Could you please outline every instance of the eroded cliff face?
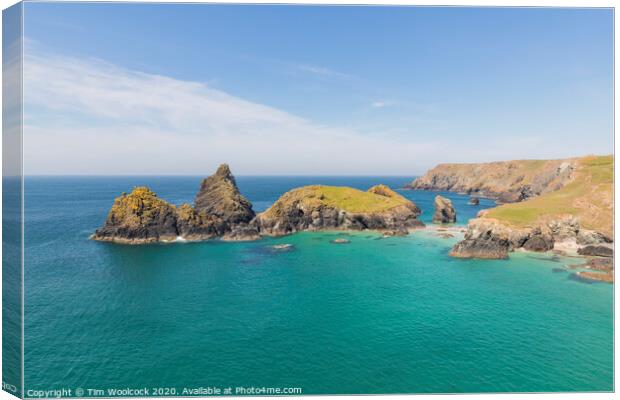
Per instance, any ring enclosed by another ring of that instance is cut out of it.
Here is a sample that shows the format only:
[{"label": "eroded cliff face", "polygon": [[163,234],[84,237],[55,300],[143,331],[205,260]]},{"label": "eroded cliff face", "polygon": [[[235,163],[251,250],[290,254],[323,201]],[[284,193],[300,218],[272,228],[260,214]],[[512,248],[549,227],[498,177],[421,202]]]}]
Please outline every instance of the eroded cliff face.
[{"label": "eroded cliff face", "polygon": [[355,189],[320,186],[311,186],[295,189],[286,193],[270,208],[257,216],[253,222],[258,228],[261,234],[278,236],[306,230],[340,229],[347,230],[382,230],[390,234],[407,234],[409,229],[425,226],[422,222],[417,219],[420,213],[419,208],[413,203],[384,185],[372,187],[367,193]]},{"label": "eroded cliff face", "polygon": [[541,194],[559,189],[572,180],[576,159],[563,159],[561,160],[523,160],[485,163],[465,164],[440,164],[412,182],[407,187],[412,189],[452,191],[462,193],[473,194],[496,199],[500,202],[506,203],[522,201]]}]

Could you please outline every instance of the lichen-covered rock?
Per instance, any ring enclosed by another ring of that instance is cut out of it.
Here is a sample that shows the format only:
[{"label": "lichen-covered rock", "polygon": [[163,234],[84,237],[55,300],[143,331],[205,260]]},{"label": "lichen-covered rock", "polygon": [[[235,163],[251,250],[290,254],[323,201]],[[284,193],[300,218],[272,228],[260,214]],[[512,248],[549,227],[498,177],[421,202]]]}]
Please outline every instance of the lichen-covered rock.
[{"label": "lichen-covered rock", "polygon": [[233,226],[238,224],[249,223],[255,216],[251,203],[244,197],[239,192],[235,179],[230,170],[228,164],[222,164],[217,170],[215,174],[203,180],[195,199],[195,207],[196,211],[219,217],[232,229]]},{"label": "lichen-covered rock", "polygon": [[227,165],[222,165],[214,175],[204,180],[196,199],[196,207],[186,204],[176,207],[159,198],[152,191],[145,187],[137,187],[128,195],[124,194],[115,200],[103,227],[97,230],[92,238],[96,240],[135,244],[171,241],[181,238],[188,240],[205,240],[219,237],[229,240],[246,240],[258,238],[258,231],[256,227],[249,224],[254,216],[251,205],[239,192],[234,179]]},{"label": "lichen-covered rock", "polygon": [[305,230],[339,229],[348,230],[362,230],[366,229],[398,231],[402,233],[407,233],[408,229],[424,226],[417,218],[420,212],[416,205],[387,187],[375,187],[366,192],[346,187],[314,186],[308,186],[289,191],[283,195],[267,210],[257,216],[253,223],[263,235],[283,235]]},{"label": "lichen-covered rock", "polygon": [[167,240],[174,240],[178,235],[176,221],[176,207],[161,199],[147,187],[136,187],[129,195],[123,193],[120,197],[116,198],[109,212],[103,227],[97,230],[91,238],[102,241],[112,241],[124,243],[149,243]]},{"label": "lichen-covered rock", "polygon": [[184,204],[177,208],[177,227],[178,235],[187,240],[204,240],[214,238],[224,234],[225,230],[225,225],[221,219],[215,216],[207,214],[206,212],[198,212],[190,204]]},{"label": "lichen-covered rock", "polygon": [[435,197],[434,205],[435,209],[434,214],[432,220],[435,223],[452,223],[456,222],[456,212],[452,204],[451,200],[439,195]]}]

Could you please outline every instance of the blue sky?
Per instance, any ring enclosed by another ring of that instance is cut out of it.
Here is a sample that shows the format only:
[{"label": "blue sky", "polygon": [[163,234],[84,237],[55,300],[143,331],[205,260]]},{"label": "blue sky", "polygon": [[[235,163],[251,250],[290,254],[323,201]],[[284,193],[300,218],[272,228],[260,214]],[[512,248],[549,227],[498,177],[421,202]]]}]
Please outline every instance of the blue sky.
[{"label": "blue sky", "polygon": [[604,9],[361,7],[26,3],[25,12],[26,171],[32,173],[175,173],[202,174],[226,160],[238,174],[418,174],[440,162],[469,162],[524,158],[554,158],[613,152],[612,10]]}]

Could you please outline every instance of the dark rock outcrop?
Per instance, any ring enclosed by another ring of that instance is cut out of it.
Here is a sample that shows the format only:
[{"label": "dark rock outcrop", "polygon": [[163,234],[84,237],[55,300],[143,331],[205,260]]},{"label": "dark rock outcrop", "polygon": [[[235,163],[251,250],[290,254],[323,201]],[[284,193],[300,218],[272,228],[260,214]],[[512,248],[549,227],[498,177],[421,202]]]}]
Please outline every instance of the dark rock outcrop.
[{"label": "dark rock outcrop", "polygon": [[538,252],[543,252],[548,251],[553,249],[554,245],[554,238],[549,234],[543,234],[539,230],[531,233],[525,242],[522,246],[525,250],[533,251]]},{"label": "dark rock outcrop", "polygon": [[255,216],[251,203],[244,197],[240,193],[236,184],[236,181],[227,164],[222,164],[217,170],[215,174],[203,180],[195,199],[195,211],[201,212],[221,218],[229,227],[243,223],[249,223]]},{"label": "dark rock outcrop", "polygon": [[214,238],[223,234],[226,230],[226,226],[221,218],[202,212],[196,211],[193,207],[188,204],[184,204],[177,208],[176,220],[178,236],[182,237],[187,240],[204,240]]},{"label": "dark rock outcrop", "polygon": [[582,247],[578,249],[578,254],[586,256],[611,257],[613,257],[613,249],[610,247],[602,245],[587,245],[589,246]]},{"label": "dark rock outcrop", "polygon": [[451,200],[448,199],[439,195],[437,195],[434,202],[435,210],[432,220],[435,223],[452,223],[456,222],[456,212],[452,204]]},{"label": "dark rock outcrop", "polygon": [[450,253],[451,256],[463,258],[497,258],[502,259],[508,257],[508,253],[516,249],[521,248],[532,251],[547,251],[553,248],[554,244],[553,238],[549,231],[538,228],[519,228],[507,226],[494,219],[480,218],[470,220],[470,221],[463,241],[456,244]]},{"label": "dark rock outcrop", "polygon": [[[457,257],[504,258],[503,250],[499,253],[496,248],[502,248],[506,250],[506,254],[520,248],[530,251],[543,252],[554,249],[557,243],[567,244],[572,248],[581,236],[600,238],[605,235],[588,231],[583,234],[578,221],[572,217],[561,218],[533,227],[517,227],[505,224],[498,220],[483,216],[470,220],[464,240],[454,247],[450,255]],[[577,254],[590,256],[613,257],[613,249],[607,244],[600,244],[596,245],[588,245],[579,249]]]},{"label": "dark rock outcrop", "polygon": [[491,259],[508,259],[509,244],[506,240],[490,235],[486,237],[472,238],[466,239],[456,244],[451,251],[450,255],[457,258],[468,258]]},{"label": "dark rock outcrop", "polygon": [[480,201],[478,197],[471,197],[469,201],[468,202],[469,205],[479,205],[480,203]]}]

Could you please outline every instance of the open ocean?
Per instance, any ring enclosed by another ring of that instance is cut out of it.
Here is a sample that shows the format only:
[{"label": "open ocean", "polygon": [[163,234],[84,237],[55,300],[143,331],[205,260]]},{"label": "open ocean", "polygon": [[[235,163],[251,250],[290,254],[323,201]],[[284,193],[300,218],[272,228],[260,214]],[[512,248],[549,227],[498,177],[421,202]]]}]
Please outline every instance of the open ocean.
[{"label": "open ocean", "polygon": [[[429,232],[417,232],[405,237],[381,238],[377,233],[304,233],[252,242],[224,242],[218,241],[131,246],[90,241],[89,234],[102,225],[114,198],[138,185],[146,185],[171,203],[193,202],[201,177],[27,177],[25,183],[25,389],[44,390],[63,388],[174,388],[179,396],[183,388],[212,387],[299,387],[306,394],[586,391],[612,391],[613,385],[613,284],[582,282],[564,268],[581,260],[544,254],[512,253],[509,260],[458,260],[446,255],[458,238],[442,239]],[[345,185],[365,189],[380,183],[402,188],[412,177],[237,177],[240,190],[261,212],[288,189],[309,184]],[[479,206],[467,206],[468,197],[451,193],[441,193],[454,201],[459,221],[463,225],[481,209],[494,206],[491,200],[482,200]],[[422,221],[430,222],[435,192],[402,191],[423,210]],[[291,251],[276,251],[270,247],[281,242],[294,245]],[[351,244],[331,244],[330,239],[347,236]]]}]

